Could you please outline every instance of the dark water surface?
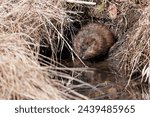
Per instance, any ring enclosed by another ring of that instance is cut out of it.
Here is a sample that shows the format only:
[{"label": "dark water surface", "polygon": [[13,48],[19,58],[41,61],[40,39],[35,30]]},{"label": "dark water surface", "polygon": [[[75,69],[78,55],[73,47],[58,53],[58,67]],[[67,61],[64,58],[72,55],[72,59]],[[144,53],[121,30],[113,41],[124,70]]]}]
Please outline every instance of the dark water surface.
[{"label": "dark water surface", "polygon": [[76,91],[87,96],[91,99],[122,99],[120,100],[129,99],[141,99],[141,95],[140,97],[138,93],[138,98],[136,92],[136,91],[131,89],[130,85],[127,89],[126,86],[129,80],[119,75],[119,71],[115,71],[115,69],[114,68],[118,65],[114,66],[111,66],[109,63],[109,61],[101,61],[103,62],[94,63],[86,62],[86,65],[90,67],[88,68],[92,68],[94,69],[89,71],[91,72],[82,72],[78,77],[79,79],[92,85],[94,88],[87,86],[84,85],[79,87],[80,88],[76,88]]}]

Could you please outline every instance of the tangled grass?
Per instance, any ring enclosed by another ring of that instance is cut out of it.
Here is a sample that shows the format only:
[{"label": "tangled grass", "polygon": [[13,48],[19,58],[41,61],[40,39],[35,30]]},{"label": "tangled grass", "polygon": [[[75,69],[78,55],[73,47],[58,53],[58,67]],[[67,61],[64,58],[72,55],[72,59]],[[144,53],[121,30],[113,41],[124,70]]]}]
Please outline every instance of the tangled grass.
[{"label": "tangled grass", "polygon": [[150,67],[150,12],[150,5],[148,5],[148,6],[144,8],[143,12],[140,17],[138,21],[134,26],[132,31],[129,33],[128,34],[127,38],[121,53],[122,53],[122,57],[120,63],[121,63],[121,67],[123,70],[125,74],[125,76],[129,78],[128,84],[129,84],[133,75],[138,73],[139,75],[138,77],[140,78],[141,82],[146,82],[148,83],[148,87],[147,88],[143,87],[142,89],[143,93],[143,98],[145,99],[149,99],[150,93],[149,95],[149,91]]},{"label": "tangled grass", "polygon": [[149,74],[147,69],[149,68],[150,52],[149,53],[150,47],[150,16],[149,12],[150,6],[149,6],[144,9],[143,13],[139,19],[137,23],[134,27],[132,31],[127,37],[126,45],[126,49],[123,50],[123,57],[122,62],[124,65],[125,70],[129,76],[130,77],[134,72],[139,71],[141,73],[142,73],[142,69],[144,73],[148,75],[146,75],[148,78]]},{"label": "tangled grass", "polygon": [[[75,14],[81,11],[77,9],[74,11],[65,11],[66,6],[64,0],[1,0],[0,3],[0,92],[0,99],[88,99],[87,97],[80,94],[73,90],[74,86],[70,83],[73,79],[85,85],[89,85],[75,78],[67,73],[70,72],[74,75],[76,71],[80,70],[86,70],[84,69],[72,68],[68,68],[58,63],[57,59],[57,53],[62,51],[65,44],[72,51],[73,51],[71,47],[63,37],[64,27],[67,27],[70,22],[72,22],[71,18],[65,13],[70,13]],[[128,77],[130,82],[132,75],[136,72],[140,72],[141,76],[140,77],[142,82],[150,82],[150,18],[150,5],[149,2],[147,7],[143,8],[144,9],[137,23],[133,27],[130,33],[126,35],[125,43],[120,46],[121,47],[120,51],[113,50],[116,55],[109,59],[118,59],[121,64],[120,68],[122,68],[125,73],[126,77]],[[50,54],[51,58],[47,58],[40,54],[41,45],[43,47],[50,47],[51,52]],[[149,92],[145,89],[143,89],[143,98],[149,99]],[[90,2],[82,1],[77,4],[89,4],[93,5],[96,3],[91,0]],[[117,37],[121,38],[123,34],[116,32],[121,29],[118,26],[115,33],[116,34],[120,35]],[[123,20],[117,20],[123,25]],[[50,62],[45,61],[43,58],[49,59]],[[68,2],[72,2],[71,0],[65,0]],[[131,3],[136,1],[127,1]],[[105,0],[103,1],[109,2],[109,0]],[[126,6],[120,8],[127,8]]]},{"label": "tangled grass", "polygon": [[[64,1],[62,0],[1,0],[0,3],[0,99],[88,99],[85,97],[72,90],[68,87],[64,86],[63,81],[59,80],[58,81],[58,77],[62,77],[67,80],[70,79],[75,79],[69,75],[58,70],[56,58],[56,54],[59,48],[58,44],[61,43],[62,49],[65,42],[62,36],[64,24],[65,26],[70,20],[66,14],[63,7]],[[42,60],[40,53],[40,46],[50,46],[52,53],[51,58],[47,58],[52,60],[52,62],[46,65]],[[43,40],[46,40],[47,43],[43,45],[40,45]],[[60,65],[62,66],[58,69],[63,69],[64,66]],[[39,64],[45,64],[42,66]],[[41,60],[39,63],[39,58]]]}]

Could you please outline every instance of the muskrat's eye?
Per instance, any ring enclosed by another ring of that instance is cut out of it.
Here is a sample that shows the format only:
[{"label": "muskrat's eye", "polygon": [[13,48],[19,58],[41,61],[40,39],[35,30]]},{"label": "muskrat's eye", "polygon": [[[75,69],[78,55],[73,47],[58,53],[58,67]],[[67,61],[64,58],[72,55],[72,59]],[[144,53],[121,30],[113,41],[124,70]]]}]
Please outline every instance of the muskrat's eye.
[{"label": "muskrat's eye", "polygon": [[85,44],[90,45],[94,42],[95,42],[95,39],[93,38],[86,38],[85,40]]}]

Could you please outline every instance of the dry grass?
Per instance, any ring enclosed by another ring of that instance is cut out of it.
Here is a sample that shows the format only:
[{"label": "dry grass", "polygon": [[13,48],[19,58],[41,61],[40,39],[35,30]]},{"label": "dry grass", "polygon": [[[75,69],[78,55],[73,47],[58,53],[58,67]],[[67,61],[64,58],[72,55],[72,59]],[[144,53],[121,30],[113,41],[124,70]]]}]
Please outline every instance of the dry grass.
[{"label": "dry grass", "polygon": [[[90,17],[95,17],[98,18],[98,22],[102,22],[100,20],[104,18],[109,19],[107,7],[107,5],[112,4],[112,3],[116,5],[118,9],[117,18],[112,21],[113,22],[108,22],[108,26],[110,23],[110,26],[113,32],[118,39],[118,41],[112,49],[111,49],[109,58],[108,59],[109,62],[112,63],[112,69],[114,69],[118,72],[120,72],[121,73],[117,73],[126,79],[129,78],[127,87],[130,83],[132,86],[131,78],[133,78],[133,75],[137,73],[141,75],[134,79],[138,79],[139,78],[137,85],[141,85],[138,83],[145,81],[145,82],[149,82],[150,74],[150,69],[149,65],[150,59],[150,51],[149,53],[150,47],[150,4],[149,0],[143,0],[139,1],[133,0],[127,0],[123,2],[119,2],[107,0],[104,0],[100,1],[98,0],[101,4],[100,5],[101,10],[98,10],[97,14],[94,14],[93,9],[93,7],[89,10],[87,14],[89,15],[90,13]],[[143,97],[144,99],[150,95],[146,90],[148,90],[143,88]],[[83,10],[84,6],[80,9],[75,9],[79,11],[85,11]],[[103,7],[101,1],[106,1]],[[82,12],[80,13],[82,17]],[[105,23],[107,26],[107,21]],[[134,90],[133,88],[133,92],[134,94]],[[144,93],[145,93],[145,97],[144,97]]]},{"label": "dry grass", "polygon": [[[126,38],[126,43],[125,41],[124,46],[121,52],[122,56],[120,63],[121,63],[121,68],[122,68],[124,72],[126,77],[129,78],[128,84],[128,86],[130,82],[133,75],[137,73],[141,75],[139,77],[141,80],[141,82],[148,82],[149,84],[150,72],[149,66],[150,62],[150,5],[148,5],[148,6],[144,8],[143,12],[140,17],[138,21],[134,26],[132,31],[129,33],[128,34]],[[147,89],[147,93],[145,88],[142,88],[143,92],[143,98],[149,99],[150,98],[146,98],[150,95],[148,90]]]},{"label": "dry grass", "polygon": [[[88,7],[96,3],[91,0],[90,2],[82,1],[78,1],[78,5],[75,0],[67,0],[65,1],[75,3],[72,5],[67,5],[70,7],[75,7],[73,11],[69,10],[66,12],[64,6],[66,7],[64,0],[1,0],[0,3],[0,92],[0,99],[88,99],[87,97],[80,94],[73,90],[74,88],[79,86],[86,85],[93,88],[95,88],[73,77],[80,73],[75,71],[84,71],[87,69],[69,68],[64,66],[57,62],[57,52],[62,50],[65,44],[72,51],[73,51],[71,47],[63,37],[64,27],[66,28],[71,21],[70,17],[65,13],[71,14],[71,15],[75,14],[76,20],[81,19],[76,13],[83,14],[84,10],[82,6],[84,4],[89,4]],[[130,33],[123,34],[118,31],[124,32],[127,28],[128,23],[124,14],[126,14],[128,3],[126,2],[125,4],[121,4],[116,3],[116,5],[120,6],[120,13],[117,20],[118,22],[117,27],[115,24],[115,33],[119,39],[124,39],[127,41],[120,46],[119,42],[119,51],[114,52],[115,56],[109,59],[118,59],[121,64],[120,68],[125,72],[126,77],[128,77],[130,82],[132,74],[133,74],[137,71],[141,73],[141,81],[150,82],[150,52],[149,54],[150,46],[150,3],[147,8],[143,8],[142,14],[138,20],[134,25]],[[44,61],[42,58],[47,58],[40,54],[40,46],[45,46],[50,47],[51,51],[51,58],[48,58],[51,62]],[[143,98],[149,99],[149,92],[143,88]],[[74,80],[81,83],[80,85],[74,87],[71,83]],[[45,39],[47,43],[42,45],[40,45]],[[135,1],[129,1],[130,4],[134,4]],[[101,9],[98,13],[102,14]],[[108,0],[104,0],[105,2],[109,2]],[[122,18],[121,21],[119,16],[123,17]],[[39,65],[43,63],[43,66]],[[70,71],[72,75],[69,75]],[[115,62],[112,64],[116,64]]]},{"label": "dry grass", "polygon": [[134,27],[131,33],[129,34],[128,34],[126,43],[125,48],[127,49],[122,50],[123,55],[122,62],[124,64],[125,68],[124,68],[128,75],[131,77],[133,73],[137,71],[142,72],[142,69],[147,66],[144,66],[149,64],[150,56],[150,51],[149,53],[150,47],[150,15],[149,10],[150,6],[149,6],[145,8],[142,15],[141,16],[138,22]]},{"label": "dry grass", "polygon": [[[81,95],[74,91],[69,87],[64,86],[64,82],[68,80],[69,79],[75,79],[63,71],[64,66],[61,66],[59,71],[57,65],[58,65],[57,61],[56,53],[59,47],[58,44],[61,43],[63,49],[63,44],[66,42],[62,36],[64,25],[66,25],[70,20],[66,14],[63,5],[64,0],[8,0],[10,1],[5,0],[1,0],[0,3],[0,99],[87,99],[87,97]],[[47,46],[51,47],[52,55],[51,61],[53,61],[48,65],[41,66],[38,60],[40,55],[39,56],[40,44],[42,40],[47,40],[48,43],[42,46]],[[58,80],[58,77],[64,78],[64,81]]]}]

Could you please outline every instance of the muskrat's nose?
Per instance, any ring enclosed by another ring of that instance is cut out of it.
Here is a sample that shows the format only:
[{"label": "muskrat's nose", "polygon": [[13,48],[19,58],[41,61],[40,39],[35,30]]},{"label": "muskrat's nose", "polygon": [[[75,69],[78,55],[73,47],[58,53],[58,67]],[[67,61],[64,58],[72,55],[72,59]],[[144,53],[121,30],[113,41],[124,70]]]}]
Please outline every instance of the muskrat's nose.
[{"label": "muskrat's nose", "polygon": [[83,60],[86,60],[90,58],[90,57],[84,54],[81,56],[82,61]]},{"label": "muskrat's nose", "polygon": [[84,59],[84,57],[83,53],[79,53],[79,57],[82,59]]},{"label": "muskrat's nose", "polygon": [[79,53],[79,57],[83,60],[87,59],[85,58],[87,57],[83,54],[85,53]]},{"label": "muskrat's nose", "polygon": [[84,56],[81,57],[83,61],[84,60],[87,58]]}]

